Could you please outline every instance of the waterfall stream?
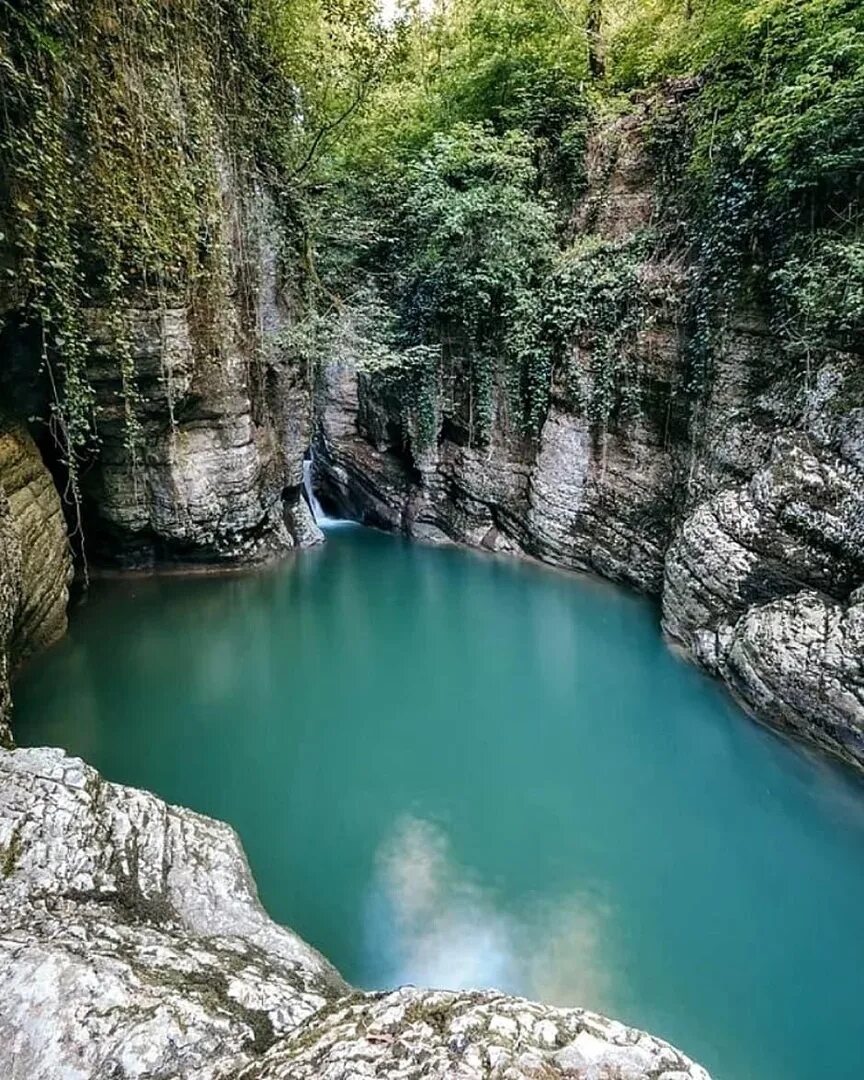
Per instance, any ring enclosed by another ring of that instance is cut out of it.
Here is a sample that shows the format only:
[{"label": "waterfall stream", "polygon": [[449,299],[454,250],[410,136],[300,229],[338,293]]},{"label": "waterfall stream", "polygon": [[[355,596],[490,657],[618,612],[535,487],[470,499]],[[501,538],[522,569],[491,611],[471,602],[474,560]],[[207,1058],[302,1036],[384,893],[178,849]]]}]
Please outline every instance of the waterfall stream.
[{"label": "waterfall stream", "polygon": [[311,454],[303,460],[303,487],[310,508],[317,525],[322,526],[334,523],[336,519],[331,519],[325,512],[315,494],[312,481],[313,461]]}]

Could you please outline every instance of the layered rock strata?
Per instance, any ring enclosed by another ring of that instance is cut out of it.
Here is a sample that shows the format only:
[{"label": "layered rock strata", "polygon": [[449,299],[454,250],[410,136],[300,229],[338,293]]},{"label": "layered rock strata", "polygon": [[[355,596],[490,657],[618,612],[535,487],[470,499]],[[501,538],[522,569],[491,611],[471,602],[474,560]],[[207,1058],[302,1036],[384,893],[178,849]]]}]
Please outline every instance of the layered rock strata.
[{"label": "layered rock strata", "polygon": [[58,492],[33,440],[21,424],[0,417],[0,742],[9,743],[9,678],[15,667],[35,652],[50,645],[65,633],[67,622],[66,613],[71,566],[66,526]]},{"label": "layered rock strata", "polygon": [[599,1080],[708,1080],[707,1073],[665,1042],[583,1010],[546,1007],[495,993],[456,994],[409,989],[387,994],[353,993],[319,954],[290,931],[273,924],[261,910],[238,839],[227,826],[163,803],[151,795],[105,782],[93,769],[57,750],[0,751],[0,1074],[12,1080],[92,1080],[97,1077],[151,1080],[271,1080],[388,1078],[589,1077]]},{"label": "layered rock strata", "polygon": [[95,555],[136,567],[167,561],[250,562],[322,540],[302,494],[303,458],[311,439],[311,394],[304,375],[288,360],[280,338],[289,323],[276,252],[283,231],[265,191],[224,167],[222,171],[222,272],[213,271],[205,295],[193,295],[182,305],[147,295],[123,313],[135,382],[132,410],[136,431],[130,436],[128,388],[124,388],[117,360],[117,316],[96,310],[90,314],[94,353],[89,372],[98,403],[102,444],[95,466],[87,472],[84,490],[88,532]]},{"label": "layered rock strata", "polygon": [[[854,592],[864,584],[864,390],[858,357],[832,354],[803,374],[791,365],[760,312],[738,310],[729,321],[706,383],[696,400],[687,386],[686,320],[683,315],[688,269],[659,249],[648,253],[636,274],[646,296],[655,296],[620,359],[639,393],[601,430],[558,384],[540,437],[529,442],[512,429],[501,401],[489,441],[472,447],[458,432],[458,416],[441,395],[439,435],[433,448],[413,457],[396,436],[398,417],[385,417],[353,355],[335,355],[321,377],[315,478],[323,498],[342,513],[428,541],[454,541],[537,558],[568,569],[592,571],[662,598],[664,628],[693,658],[726,680],[742,703],[764,721],[812,741],[859,766],[864,765],[864,664]],[[658,214],[642,113],[617,119],[593,139],[617,147],[615,160],[589,147],[589,191],[574,218],[582,231],[616,244],[637,236]],[[589,342],[573,341],[569,376],[589,399],[594,369]]]}]

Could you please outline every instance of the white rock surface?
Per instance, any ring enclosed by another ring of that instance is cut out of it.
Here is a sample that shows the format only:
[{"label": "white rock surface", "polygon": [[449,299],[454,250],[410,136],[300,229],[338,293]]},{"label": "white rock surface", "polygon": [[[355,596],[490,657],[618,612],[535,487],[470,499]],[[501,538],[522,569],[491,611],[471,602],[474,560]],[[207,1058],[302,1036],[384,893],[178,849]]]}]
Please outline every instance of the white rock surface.
[{"label": "white rock surface", "polygon": [[494,993],[460,994],[407,989],[387,994],[353,993],[320,955],[290,931],[274,924],[261,909],[237,838],[229,827],[164,803],[149,794],[105,782],[91,767],[55,749],[0,751],[0,1075],[5,1080],[317,1080],[404,1080],[580,1077],[584,1080],[708,1080],[707,1073],[662,1041],[582,1010],[550,1008]]},{"label": "white rock surface", "polygon": [[453,993],[406,988],[389,994],[360,996],[321,1013],[242,1072],[238,1080],[434,1080],[644,1080],[709,1080],[707,1072],[663,1041],[581,1009],[558,1009],[495,993]]},{"label": "white rock surface", "polygon": [[720,663],[721,674],[740,698],[762,718],[816,744],[856,765],[864,762],[864,602],[845,604],[835,602],[814,591],[805,591],[749,609],[725,637]]},{"label": "white rock surface", "polygon": [[150,794],[107,783],[91,768],[57,750],[0,751],[0,1077],[35,1079],[225,1077],[347,988],[330,964],[293,933],[274,924],[260,907],[242,850],[231,828],[185,810],[167,806]]}]

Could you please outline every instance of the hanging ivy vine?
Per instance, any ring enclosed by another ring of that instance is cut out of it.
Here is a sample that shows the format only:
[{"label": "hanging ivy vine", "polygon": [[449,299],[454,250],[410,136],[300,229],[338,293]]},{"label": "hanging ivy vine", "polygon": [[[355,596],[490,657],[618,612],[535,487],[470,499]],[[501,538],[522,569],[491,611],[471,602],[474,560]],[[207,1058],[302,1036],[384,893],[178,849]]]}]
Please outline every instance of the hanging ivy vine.
[{"label": "hanging ivy vine", "polygon": [[[284,197],[279,208],[291,216],[289,148],[297,143],[297,93],[274,42],[261,33],[263,0],[34,0],[25,4],[4,0],[0,7],[0,213],[6,279],[2,302],[35,328],[41,342],[41,368],[51,392],[45,421],[55,438],[68,479],[69,502],[80,508],[80,463],[98,447],[103,416],[121,416],[126,454],[134,464],[142,442],[140,389],[133,342],[135,309],[184,305],[191,311],[196,350],[205,358],[219,352],[221,301],[228,289],[222,194],[226,169],[249,187],[263,173]],[[95,392],[90,371],[97,340],[117,374],[117,403],[111,404]]]}]

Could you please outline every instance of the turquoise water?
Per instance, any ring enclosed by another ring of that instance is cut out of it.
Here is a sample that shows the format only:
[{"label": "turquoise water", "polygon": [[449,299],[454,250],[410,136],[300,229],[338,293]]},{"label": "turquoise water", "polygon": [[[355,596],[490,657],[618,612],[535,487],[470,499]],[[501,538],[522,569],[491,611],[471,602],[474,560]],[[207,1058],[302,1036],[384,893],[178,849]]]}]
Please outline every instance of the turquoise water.
[{"label": "turquoise water", "polygon": [[17,686],[17,734],[22,744],[60,744],[90,760],[112,779],[152,789],[165,798],[231,821],[243,838],[267,909],[321,948],[352,981],[371,988],[409,981],[449,986],[495,985],[560,1004],[585,1004],[667,1037],[708,1066],[719,1080],[859,1080],[864,1071],[864,786],[842,771],[778,739],[743,716],[718,687],[672,655],[658,636],[656,612],[647,602],[601,583],[460,551],[426,548],[362,529],[335,529],[328,545],[265,572],[229,577],[155,578],[100,583],[65,642],[28,668]]}]

